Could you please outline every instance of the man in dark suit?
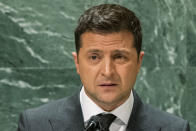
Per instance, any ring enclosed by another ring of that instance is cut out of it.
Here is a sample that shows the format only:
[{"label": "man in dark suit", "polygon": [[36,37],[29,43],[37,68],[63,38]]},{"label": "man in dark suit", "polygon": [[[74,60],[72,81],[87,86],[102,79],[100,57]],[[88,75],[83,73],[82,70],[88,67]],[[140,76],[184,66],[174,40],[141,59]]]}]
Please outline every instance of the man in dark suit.
[{"label": "man in dark suit", "polygon": [[81,91],[71,96],[34,109],[30,109],[24,112],[20,117],[18,128],[18,131],[93,131],[98,130],[103,131],[184,131],[189,131],[189,125],[187,121],[167,113],[155,109],[148,105],[142,103],[139,97],[133,89],[142,61],[144,53],[141,49],[142,41],[142,36],[140,22],[133,12],[122,6],[111,4],[102,4],[104,5],[95,6],[89,9],[80,17],[78,25],[75,31],[75,38],[76,50],[73,54],[77,72],[80,76],[83,85]]}]

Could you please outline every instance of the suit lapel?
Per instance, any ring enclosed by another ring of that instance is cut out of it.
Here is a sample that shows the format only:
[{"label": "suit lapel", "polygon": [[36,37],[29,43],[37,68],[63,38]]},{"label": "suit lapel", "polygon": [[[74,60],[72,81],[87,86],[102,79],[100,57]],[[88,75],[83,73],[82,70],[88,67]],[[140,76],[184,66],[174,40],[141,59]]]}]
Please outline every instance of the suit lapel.
[{"label": "suit lapel", "polygon": [[145,108],[142,102],[139,97],[135,91],[133,91],[134,98],[134,102],[132,112],[130,116],[129,123],[128,121],[127,131],[161,131],[161,128],[159,127],[154,126],[151,122],[147,117],[149,114],[146,113]]},{"label": "suit lapel", "polygon": [[55,118],[48,119],[52,127],[53,131],[80,131],[84,129],[83,118],[80,104],[79,99],[79,93],[76,94],[70,97],[65,100],[65,104],[61,107],[63,108],[58,110],[61,110],[56,114]]},{"label": "suit lapel", "polygon": [[[49,121],[53,130],[54,131],[79,131],[84,130],[84,125],[81,107],[79,99],[79,93],[76,94],[70,97],[65,100],[65,104],[63,106],[62,105],[60,110],[55,116],[55,118],[49,118]],[[161,131],[161,128],[153,125],[150,120],[147,119],[148,114],[145,112],[145,108],[142,102],[139,97],[136,93],[137,92],[133,91],[134,99],[133,109],[131,114],[130,117],[127,128],[127,131]]]}]

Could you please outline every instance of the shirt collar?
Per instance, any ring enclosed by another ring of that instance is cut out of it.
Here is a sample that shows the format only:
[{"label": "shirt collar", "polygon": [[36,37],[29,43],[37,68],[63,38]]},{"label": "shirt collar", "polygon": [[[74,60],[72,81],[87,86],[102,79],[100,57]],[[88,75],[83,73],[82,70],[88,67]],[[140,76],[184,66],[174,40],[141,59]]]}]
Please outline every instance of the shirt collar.
[{"label": "shirt collar", "polygon": [[[83,112],[84,122],[85,122],[89,120],[91,116],[96,115],[100,113],[108,113],[108,112],[105,111],[92,101],[86,94],[84,90],[84,88],[83,86],[80,92],[80,100],[82,111]],[[130,115],[132,111],[134,99],[132,91],[131,92],[131,93],[128,99],[121,105],[112,111],[110,113],[114,114],[118,118],[125,124],[128,124],[128,122]]]}]

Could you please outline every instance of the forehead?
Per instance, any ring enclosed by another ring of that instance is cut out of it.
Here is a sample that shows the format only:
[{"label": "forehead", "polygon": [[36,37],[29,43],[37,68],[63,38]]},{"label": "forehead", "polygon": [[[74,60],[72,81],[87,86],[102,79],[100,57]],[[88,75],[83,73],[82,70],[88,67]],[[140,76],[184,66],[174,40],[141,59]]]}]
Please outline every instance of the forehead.
[{"label": "forehead", "polygon": [[114,33],[102,34],[90,32],[85,32],[85,33],[81,35],[81,44],[82,44],[81,48],[85,49],[85,50],[97,48],[108,49],[115,49],[119,48],[124,49],[122,48],[129,49],[133,48],[134,40],[132,33],[127,31],[121,31],[123,32]]}]

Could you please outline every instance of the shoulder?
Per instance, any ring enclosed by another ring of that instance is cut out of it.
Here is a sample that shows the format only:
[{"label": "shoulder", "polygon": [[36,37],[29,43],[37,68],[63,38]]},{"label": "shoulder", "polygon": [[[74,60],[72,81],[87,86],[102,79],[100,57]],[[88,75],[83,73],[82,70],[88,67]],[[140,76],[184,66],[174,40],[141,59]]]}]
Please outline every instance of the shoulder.
[{"label": "shoulder", "polygon": [[23,112],[20,116],[18,123],[18,131],[35,131],[33,130],[39,131],[51,130],[51,125],[50,120],[56,120],[61,119],[63,120],[70,119],[70,115],[73,109],[77,108],[77,105],[75,104],[79,103],[78,96],[76,95],[72,95],[74,96],[71,96],[54,101],[36,108],[28,109]]},{"label": "shoulder", "polygon": [[24,112],[26,115],[31,116],[31,118],[35,117],[36,118],[42,117],[47,118],[53,117],[60,113],[60,115],[63,111],[64,112],[70,108],[72,108],[74,103],[75,102],[80,100],[76,99],[78,98],[76,94],[72,95],[74,96],[70,96],[60,99],[50,102],[47,104],[42,105],[38,107],[30,109],[28,109]]},{"label": "shoulder", "polygon": [[78,101],[79,102],[77,95],[75,93],[75,95],[67,97],[57,100],[50,102],[47,104],[42,105],[38,107],[25,110],[21,115],[27,120],[30,121],[42,121],[47,120],[52,118],[53,119],[59,119],[57,118],[62,117],[62,113],[64,115],[66,115],[68,111],[73,109],[71,108],[74,108],[74,103],[75,105]]},{"label": "shoulder", "polygon": [[69,123],[69,121],[73,120],[76,115],[80,116],[81,120],[82,118],[82,117],[79,99],[79,93],[77,93],[73,95],[68,97],[57,100],[41,106],[36,108],[29,109],[24,111],[20,116],[18,124],[18,131],[25,131],[27,130],[32,131],[36,130],[37,131],[43,131],[47,130],[48,131],[51,129],[52,123],[56,123],[54,124],[56,125],[57,121],[63,122],[63,125],[62,123],[58,123],[57,125],[61,124],[60,125],[60,127],[64,127],[65,125],[65,123]]},{"label": "shoulder", "polygon": [[153,125],[157,127],[161,127],[163,129],[168,130],[172,130],[176,129],[180,131],[183,130],[183,131],[188,128],[189,128],[188,122],[185,120],[179,117],[174,115],[160,110],[155,108],[150,105],[146,104],[143,104],[143,109],[142,107],[141,112],[143,112],[143,114],[149,123],[149,124]]},{"label": "shoulder", "polygon": [[174,115],[160,110],[155,108],[148,104],[144,104],[141,100],[140,98],[134,90],[133,92],[134,98],[134,102],[133,109],[130,120],[130,122],[136,124],[133,126],[139,129],[148,129],[152,130],[154,129],[164,131],[189,131],[189,125],[187,121],[179,117]]},{"label": "shoulder", "polygon": [[24,111],[25,115],[26,115],[30,116],[29,115],[33,117],[43,117],[41,116],[49,117],[55,113],[55,112],[59,112],[60,109],[61,111],[61,107],[62,107],[66,104],[67,98],[63,98],[63,99],[56,100],[40,106],[35,108],[28,109]]}]

